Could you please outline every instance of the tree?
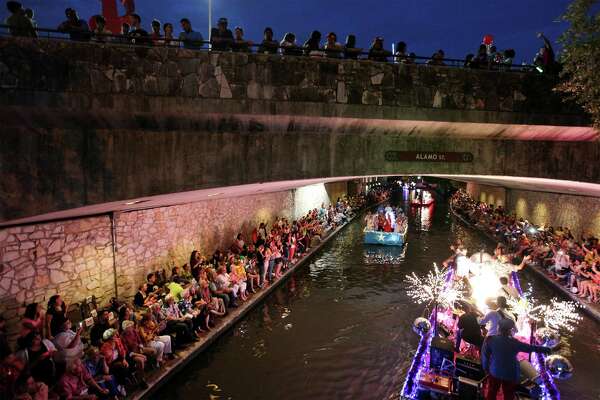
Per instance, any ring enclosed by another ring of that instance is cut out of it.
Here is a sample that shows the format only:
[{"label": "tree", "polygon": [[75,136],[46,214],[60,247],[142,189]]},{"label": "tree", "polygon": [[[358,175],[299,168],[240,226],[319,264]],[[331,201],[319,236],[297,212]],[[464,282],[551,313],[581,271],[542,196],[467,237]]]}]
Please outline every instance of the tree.
[{"label": "tree", "polygon": [[563,52],[561,56],[563,67],[561,74],[561,83],[557,86],[557,90],[567,95],[567,98],[574,101],[590,114],[595,127],[600,128],[600,12],[597,8],[598,4],[597,0],[575,0],[569,6],[562,19],[569,23],[569,27],[561,36],[559,41],[563,46]]}]

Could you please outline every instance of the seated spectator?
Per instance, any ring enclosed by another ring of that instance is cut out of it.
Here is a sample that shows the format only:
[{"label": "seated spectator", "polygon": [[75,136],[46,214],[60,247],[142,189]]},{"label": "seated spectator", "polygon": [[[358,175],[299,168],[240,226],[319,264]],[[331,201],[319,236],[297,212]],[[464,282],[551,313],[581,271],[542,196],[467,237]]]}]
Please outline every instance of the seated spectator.
[{"label": "seated spectator", "polygon": [[27,305],[23,318],[21,322],[21,327],[20,338],[27,336],[30,332],[34,331],[40,334],[43,334],[44,320],[45,318],[42,309],[41,304],[36,303],[32,303]]},{"label": "seated spectator", "polygon": [[68,33],[71,40],[78,41],[89,41],[91,37],[91,33],[88,25],[86,21],[79,18],[76,11],[72,8],[66,8],[65,13],[67,20],[63,22],[58,26],[57,30],[64,33]]},{"label": "seated spectator", "polygon": [[[128,358],[127,350],[120,338],[116,329],[111,328],[104,332],[103,337],[104,342],[99,350],[107,363],[111,372],[116,378],[118,383],[123,385],[134,378],[130,371],[130,361],[135,363],[135,359]],[[140,370],[140,364],[136,364],[137,376],[140,388],[145,389],[147,388],[147,384],[143,378],[143,370]]]},{"label": "seated spectator", "polygon": [[111,328],[113,324],[109,319],[109,311],[107,310],[100,311],[96,322],[92,327],[90,334],[90,341],[93,346],[99,347],[102,345],[102,341],[104,332]]},{"label": "seated spectator", "polygon": [[56,368],[54,360],[56,349],[53,343],[47,339],[43,339],[38,332],[32,331],[22,340],[20,350],[16,353],[16,357],[23,363],[25,370],[33,376],[36,381],[44,382],[48,385],[52,385],[55,381],[56,377]]},{"label": "seated spectator", "polygon": [[170,294],[165,297],[164,309],[167,320],[167,326],[169,330],[176,333],[177,341],[179,345],[192,341],[196,335],[194,329],[192,321],[184,317],[175,301],[175,298]]},{"label": "seated spectator", "polygon": [[16,1],[8,1],[6,4],[7,8],[11,15],[5,19],[4,24],[8,26],[11,36],[37,37],[37,33],[31,19],[26,16],[21,4]]},{"label": "seated spectator", "polygon": [[259,272],[256,265],[256,256],[253,255],[245,265],[245,269],[247,278],[247,287],[249,288],[249,292],[256,293],[256,288],[259,288],[260,281]]},{"label": "seated spectator", "polygon": [[[280,50],[282,55],[301,55],[302,51],[301,50],[296,43],[296,37],[294,33],[289,32],[285,34],[283,39],[280,44]],[[253,235],[256,235],[256,239],[254,241],[258,240],[258,231],[253,232]]]},{"label": "seated spectator", "polygon": [[361,52],[362,54],[363,49],[359,48],[356,47],[356,36],[351,34],[346,37],[346,41],[344,47],[344,57],[347,59],[358,59],[358,58]]},{"label": "seated spectator", "polygon": [[234,37],[232,45],[232,50],[236,52],[243,52],[247,53],[251,52],[250,46],[252,46],[252,41],[246,40],[243,38],[244,32],[242,28],[238,26],[234,30]]},{"label": "seated spectator", "polygon": [[169,293],[174,299],[177,302],[182,300],[182,294],[184,290],[183,286],[179,283],[179,278],[176,276],[174,281],[171,282],[167,284],[167,287],[169,291]]},{"label": "seated spectator", "polygon": [[47,384],[40,382],[36,382],[34,378],[27,372],[23,372],[17,378],[14,385],[14,400],[47,400],[49,397],[49,390]]},{"label": "seated spectator", "polygon": [[195,32],[192,28],[191,22],[186,18],[182,18],[180,21],[183,32],[180,33],[179,38],[180,41],[183,42],[183,47],[187,49],[196,50],[202,49],[204,45],[204,40],[200,32]]},{"label": "seated spectator", "polygon": [[210,315],[205,307],[206,303],[201,299],[198,300],[194,299],[194,292],[192,288],[183,291],[183,299],[177,304],[184,318],[191,321],[194,332],[198,337],[206,330],[210,330],[209,325],[209,321]]},{"label": "seated spectator", "polygon": [[157,294],[155,293],[159,292],[160,288],[157,282],[157,277],[155,273],[149,273],[147,276],[147,284],[146,288],[148,294],[152,293]]},{"label": "seated spectator", "polygon": [[386,62],[390,53],[384,49],[384,45],[383,38],[378,36],[373,41],[371,46],[369,50],[368,59],[374,61],[382,62]]},{"label": "seated spectator", "polygon": [[144,346],[153,348],[156,355],[156,359],[159,364],[163,364],[163,357],[173,358],[172,347],[172,338],[168,335],[159,335],[159,326],[154,321],[151,314],[145,314],[142,318],[138,329],[140,337]]},{"label": "seated spectator", "polygon": [[139,289],[134,298],[133,302],[136,307],[141,308],[148,307],[153,304],[156,300],[156,295],[152,294],[148,294],[148,287],[147,283],[143,283],[143,284],[139,286]]},{"label": "seated spectator", "polygon": [[155,19],[151,22],[151,30],[150,37],[153,43],[153,44],[157,45],[161,44],[161,38],[162,40],[161,31],[161,24],[159,20]]},{"label": "seated spectator", "polygon": [[243,239],[243,235],[239,232],[231,247],[231,251],[235,254],[240,254],[244,251],[245,245],[245,243]]},{"label": "seated spectator", "polygon": [[67,305],[62,299],[60,295],[54,295],[50,297],[47,305],[47,309],[45,318],[46,338],[53,341],[55,335],[59,333],[66,318]]},{"label": "seated spectator", "polygon": [[208,310],[211,314],[218,316],[223,316],[226,314],[226,310],[225,305],[222,298],[217,297],[212,295],[209,287],[209,283],[207,279],[200,279],[200,285],[199,292],[200,296],[204,301],[207,304]]},{"label": "seated spectator", "polygon": [[112,32],[106,29],[106,23],[105,18],[101,15],[95,15],[94,19],[96,23],[96,27],[93,31],[93,40],[99,42],[108,42],[112,40]]},{"label": "seated spectator", "polygon": [[304,54],[309,56],[320,57],[324,56],[324,53],[322,49],[320,41],[321,41],[321,33],[316,30],[311,33],[311,35],[305,43],[303,47],[304,49]]},{"label": "seated spectator", "polygon": [[84,359],[83,366],[99,387],[108,391],[108,396],[111,398],[116,398],[120,396],[125,397],[126,393],[124,387],[118,384],[115,377],[110,373],[109,366],[97,347],[92,346],[87,349],[86,354],[86,358]]},{"label": "seated spectator", "polygon": [[[230,281],[233,286],[234,290],[234,294],[243,301],[247,301],[246,289],[247,285],[246,281],[247,279],[246,275],[245,270],[242,264],[238,262],[231,265],[231,270],[229,276]],[[236,293],[235,287],[238,288]]]},{"label": "seated spectator", "polygon": [[330,32],[327,37],[327,41],[325,44],[324,48],[326,56],[330,58],[341,58],[343,49],[341,44],[337,42],[337,36],[334,32]]},{"label": "seated spectator", "polygon": [[67,364],[67,366],[77,359],[81,359],[83,356],[83,344],[81,340],[81,334],[83,331],[83,327],[81,323],[75,333],[72,329],[72,324],[70,320],[66,319],[63,324],[61,332],[56,335],[53,342],[57,350],[55,357],[55,361]]},{"label": "seated spectator", "polygon": [[76,359],[68,366],[66,371],[60,379],[57,385],[57,391],[61,397],[67,400],[73,399],[82,400],[95,400],[97,399],[96,395],[90,393],[93,391],[103,396],[109,394],[109,390],[101,387],[97,383],[82,364],[81,359]]},{"label": "seated spectator", "polygon": [[[128,320],[122,321],[122,333],[119,335],[128,352],[128,357],[134,361],[138,368],[143,373],[147,361],[150,358],[154,359],[158,361],[157,350],[150,346],[146,346],[143,341],[136,326],[135,322]],[[162,362],[162,352],[160,356]]]},{"label": "seated spectator", "polygon": [[230,288],[221,288],[218,282],[218,275],[215,270],[211,269],[208,274],[209,284],[209,288],[211,295],[220,299],[223,303],[226,308],[234,306],[233,300],[233,296],[230,294],[231,290]]},{"label": "seated spectator", "polygon": [[267,54],[277,54],[278,44],[276,40],[275,41],[272,28],[266,27],[264,31],[263,40],[259,46],[258,53]]},{"label": "seated spectator", "polygon": [[227,18],[220,18],[217,23],[217,27],[213,27],[211,30],[210,40],[211,46],[211,50],[218,51],[230,51],[234,40],[232,32],[228,28],[228,22]]}]

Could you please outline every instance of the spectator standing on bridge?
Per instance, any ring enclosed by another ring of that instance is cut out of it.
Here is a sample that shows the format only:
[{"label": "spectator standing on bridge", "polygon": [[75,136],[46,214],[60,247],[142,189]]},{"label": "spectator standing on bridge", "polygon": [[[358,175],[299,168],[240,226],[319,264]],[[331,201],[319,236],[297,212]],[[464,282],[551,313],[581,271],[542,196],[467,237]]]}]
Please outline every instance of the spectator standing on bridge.
[{"label": "spectator standing on bridge", "polygon": [[232,50],[236,52],[243,52],[247,53],[251,52],[250,46],[252,45],[252,41],[245,40],[243,36],[244,32],[241,27],[237,26],[234,30],[234,37],[232,45]]},{"label": "spectator standing on bridge", "polygon": [[186,18],[181,18],[180,22],[183,32],[181,32],[179,36],[179,40],[183,42],[183,47],[187,49],[198,50],[202,48],[204,44],[203,43],[204,40],[200,32],[193,31],[190,20]]},{"label": "spectator standing on bridge", "polygon": [[374,61],[382,62],[386,62],[390,53],[384,49],[384,42],[382,37],[377,36],[373,41],[371,46],[369,50],[368,59]]},{"label": "spectator standing on bridge", "polygon": [[210,41],[211,45],[211,50],[220,51],[230,51],[234,40],[233,35],[230,29],[228,29],[228,19],[223,17],[218,20],[217,27],[211,29]]},{"label": "spectator standing on bridge", "polygon": [[96,15],[94,18],[96,23],[96,27],[93,31],[94,35],[93,40],[97,42],[105,42],[110,41],[113,39],[109,36],[113,33],[106,28],[106,22],[105,18],[101,15]]},{"label": "spectator standing on bridge", "polygon": [[407,50],[407,46],[405,42],[401,41],[399,42],[398,42],[396,46],[395,61],[398,63],[404,63],[402,64],[410,63],[410,61]]},{"label": "spectator standing on bridge", "polygon": [[36,28],[37,26],[37,24],[34,18],[34,11],[30,8],[26,8],[24,11],[25,16],[31,21],[33,27]]},{"label": "spectator standing on bridge", "polygon": [[86,21],[82,19],[80,19],[75,9],[71,8],[66,8],[65,13],[67,19],[58,26],[57,30],[63,33],[68,33],[71,40],[78,41],[89,41],[91,37],[91,33],[88,25]]},{"label": "spectator standing on bridge", "polygon": [[322,36],[319,31],[316,30],[311,33],[311,35],[304,45],[304,49],[305,55],[312,56],[322,57],[324,54],[322,50],[320,41]]},{"label": "spectator standing on bridge", "polygon": [[344,47],[344,57],[347,59],[358,59],[359,54],[361,53],[363,49],[359,48],[356,47],[356,36],[351,34],[346,37],[346,41]]},{"label": "spectator standing on bridge", "polygon": [[551,44],[549,40],[541,32],[537,34],[537,37],[543,40],[544,44],[536,55],[534,59],[534,64],[536,68],[539,72],[552,72],[555,65],[555,54]]},{"label": "spectator standing on bridge", "polygon": [[337,42],[337,36],[334,32],[330,32],[327,37],[327,41],[324,47],[326,56],[330,58],[341,58],[343,48],[341,44]]},{"label": "spectator standing on bridge", "polygon": [[488,336],[484,342],[483,347],[481,352],[483,369],[488,373],[488,388],[486,400],[496,400],[501,386],[504,400],[514,400],[515,390],[520,378],[520,366],[516,356],[520,352],[530,353],[537,352],[548,354],[551,349],[541,346],[533,346],[522,342],[512,337],[515,326],[515,322],[510,319],[503,319],[499,324],[499,335],[492,336]]},{"label": "spectator standing on bridge", "polygon": [[296,43],[296,37],[294,33],[289,32],[284,35],[284,37],[280,43],[280,51],[282,55],[298,55],[302,53],[298,51],[298,47]]},{"label": "spectator standing on bridge", "polygon": [[3,23],[9,27],[9,33],[13,36],[38,37],[31,19],[26,16],[21,4],[16,1],[8,1],[6,4],[8,10],[11,14]]},{"label": "spectator standing on bridge", "polygon": [[168,22],[163,24],[163,31],[164,37],[159,42],[161,45],[175,47],[179,47],[179,43],[176,40],[173,35],[173,24]]},{"label": "spectator standing on bridge", "polygon": [[160,44],[160,41],[162,37],[161,32],[161,23],[158,19],[154,19],[151,23],[151,30],[150,37],[153,43],[153,44],[158,45]]},{"label": "spectator standing on bridge", "polygon": [[268,54],[277,54],[278,44],[274,38],[274,34],[272,28],[266,27],[263,34],[263,41],[262,41],[258,51],[259,53]]}]

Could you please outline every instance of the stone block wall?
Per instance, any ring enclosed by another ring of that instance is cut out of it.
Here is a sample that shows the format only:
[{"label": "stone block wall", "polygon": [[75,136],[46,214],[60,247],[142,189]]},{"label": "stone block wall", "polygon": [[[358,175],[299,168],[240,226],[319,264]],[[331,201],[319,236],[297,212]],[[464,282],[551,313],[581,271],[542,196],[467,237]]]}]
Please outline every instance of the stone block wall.
[{"label": "stone block wall", "polygon": [[577,239],[582,232],[594,234],[596,237],[600,237],[600,198],[541,192],[507,189],[507,210],[536,224],[549,224],[553,226],[563,226],[568,227]]},{"label": "stone block wall", "polygon": [[137,285],[144,281],[148,272],[164,268],[170,269],[174,264],[180,266],[189,261],[190,252],[195,249],[210,257],[216,248],[226,248],[231,245],[237,233],[241,232],[247,237],[260,222],[271,222],[278,216],[291,217],[294,201],[291,191],[273,193],[236,198],[218,199],[167,207],[148,209],[119,214],[116,220],[117,244],[117,272],[118,292],[120,297],[134,296]]},{"label": "stone block wall", "polygon": [[466,191],[475,199],[484,202],[488,204],[493,204],[496,206],[506,206],[506,189],[502,187],[493,186],[478,184],[479,183],[468,182],[466,186]]},{"label": "stone block wall", "polygon": [[21,315],[25,304],[35,302],[46,304],[51,295],[60,294],[66,299],[67,303],[80,302],[92,294],[96,296],[100,302],[104,302],[114,295],[113,255],[110,221],[107,216],[81,219],[0,229],[0,310],[9,321],[9,335],[18,331],[17,317]]}]

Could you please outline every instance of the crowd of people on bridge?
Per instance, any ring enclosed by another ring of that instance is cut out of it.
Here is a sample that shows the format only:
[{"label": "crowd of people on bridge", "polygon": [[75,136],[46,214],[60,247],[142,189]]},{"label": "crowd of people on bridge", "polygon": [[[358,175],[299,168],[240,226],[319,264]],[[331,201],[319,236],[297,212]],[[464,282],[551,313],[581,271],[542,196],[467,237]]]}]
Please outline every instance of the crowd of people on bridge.
[{"label": "crowd of people on bridge", "polygon": [[509,260],[516,264],[523,263],[530,266],[541,268],[552,279],[557,281],[583,301],[595,303],[600,302],[600,244],[599,239],[590,234],[581,233],[577,239],[568,227],[553,227],[548,224],[541,226],[536,226],[525,220],[509,213],[501,206],[497,206],[474,200],[469,194],[462,190],[455,193],[452,200],[454,209],[468,220],[500,241],[497,250],[500,254],[510,252],[516,260]]},{"label": "crowd of people on bridge", "polygon": [[[295,34],[291,32],[284,33],[282,41],[278,41],[272,28],[265,27],[262,40],[256,43],[245,38],[243,27],[237,26],[233,31],[229,28],[227,18],[220,18],[211,32],[209,40],[205,41],[201,33],[193,29],[191,21],[187,18],[180,19],[179,23],[181,30],[177,37],[174,32],[174,24],[170,22],[162,23],[156,19],[151,20],[148,31],[143,26],[141,17],[131,10],[122,23],[118,32],[113,32],[108,29],[105,17],[101,15],[94,15],[87,21],[79,17],[75,9],[68,7],[65,11],[65,20],[57,26],[57,30],[69,36],[71,40],[121,43],[154,46],[183,47],[187,49],[199,50],[210,44],[210,51],[252,52],[254,47],[258,53],[333,58],[358,59],[365,55],[368,60],[383,62],[392,62],[406,64],[424,63],[434,66],[446,66],[448,62],[442,49],[437,50],[429,57],[419,57],[413,52],[409,52],[407,43],[402,41],[395,43],[394,52],[385,49],[383,36],[376,36],[367,50],[357,47],[356,35],[348,34],[344,43],[339,42],[336,32],[329,32],[324,39],[321,32],[315,30],[303,44],[298,42]],[[516,54],[514,49],[499,50],[494,44],[485,40],[475,53],[467,55],[462,63],[465,68],[510,70],[514,64]],[[13,36],[38,37],[33,9],[25,8],[17,1],[7,1],[7,8],[11,15],[4,21]],[[556,72],[555,55],[550,42],[541,32],[538,36],[545,43],[533,60],[533,66],[540,72]]]},{"label": "crowd of people on bridge", "polygon": [[386,190],[374,190],[368,194],[341,198],[327,207],[324,203],[296,221],[278,217],[270,226],[265,222],[256,227],[247,238],[240,232],[229,248],[206,255],[197,250],[192,251],[188,263],[148,273],[145,282],[141,282],[134,297],[128,301],[114,298],[104,307],[99,307],[93,302],[77,309],[75,314],[60,294],[52,295],[45,308],[35,302],[26,306],[22,317],[20,333],[14,349],[9,344],[5,328],[6,321],[0,314],[0,398],[44,400],[49,398],[62,399],[123,399],[130,390],[146,389],[146,376],[177,357],[177,352],[200,340],[235,308],[283,276],[286,270],[331,232],[354,216],[355,211],[371,202],[380,201],[387,196]]}]

